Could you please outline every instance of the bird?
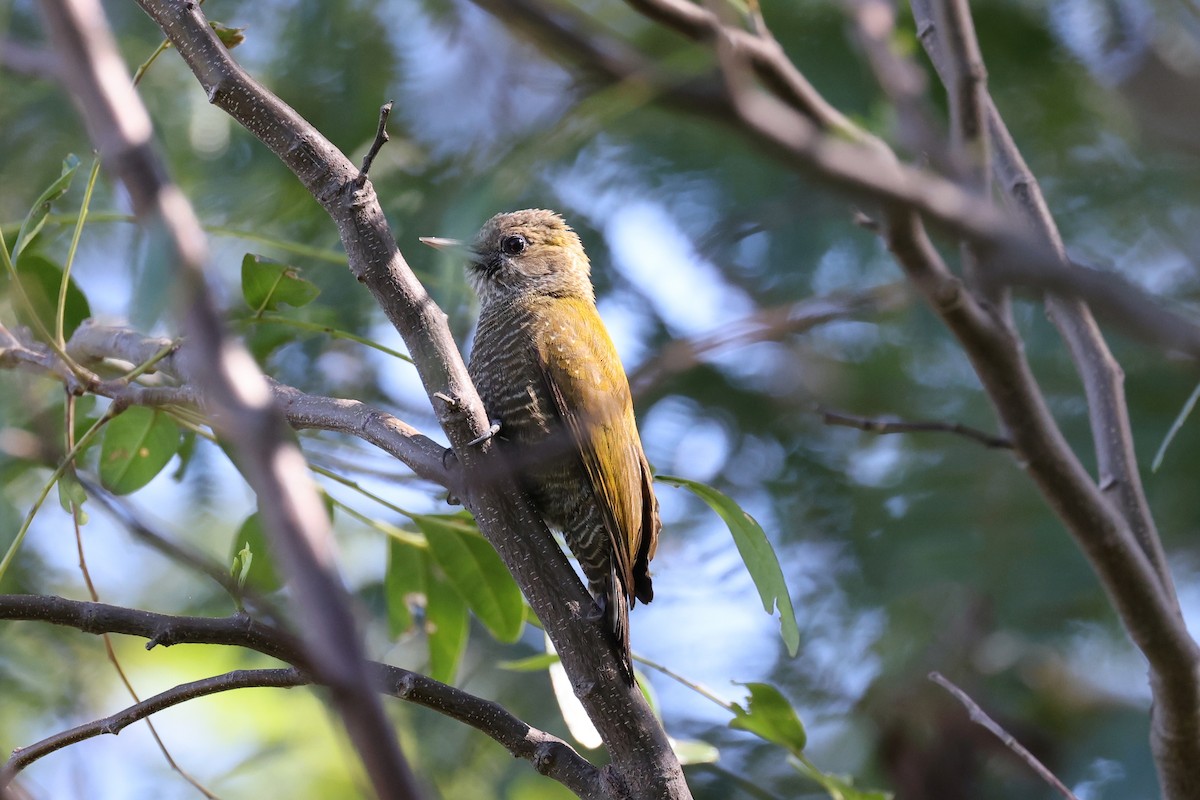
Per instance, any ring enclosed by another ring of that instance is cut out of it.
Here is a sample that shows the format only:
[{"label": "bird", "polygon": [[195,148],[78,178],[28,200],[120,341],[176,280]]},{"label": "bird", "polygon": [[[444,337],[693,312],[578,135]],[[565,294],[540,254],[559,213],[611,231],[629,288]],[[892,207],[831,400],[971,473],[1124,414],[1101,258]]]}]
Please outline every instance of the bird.
[{"label": "bird", "polygon": [[558,213],[541,208],[499,213],[486,222],[471,244],[434,237],[421,237],[423,244],[467,252],[466,278],[478,297],[480,309],[468,366],[500,448],[514,465],[521,485],[548,526],[560,531],[580,566],[596,605],[595,617],[604,619],[626,682],[634,683],[628,613],[637,602],[649,603],[654,597],[649,562],[655,555],[661,524],[652,473],[637,428],[629,383],[614,344],[596,308],[589,261],[578,235]]}]

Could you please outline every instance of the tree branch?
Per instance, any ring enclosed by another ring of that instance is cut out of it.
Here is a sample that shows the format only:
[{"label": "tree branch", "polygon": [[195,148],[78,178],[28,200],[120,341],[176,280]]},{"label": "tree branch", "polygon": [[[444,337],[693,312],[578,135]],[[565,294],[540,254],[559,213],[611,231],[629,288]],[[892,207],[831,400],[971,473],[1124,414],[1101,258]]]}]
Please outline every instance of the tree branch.
[{"label": "tree branch", "polygon": [[41,0],[48,31],[62,63],[63,80],[79,102],[93,138],[107,165],[122,179],[138,218],[163,234],[177,269],[177,292],[186,299],[184,324],[193,345],[198,385],[217,416],[221,433],[229,440],[241,470],[256,493],[265,528],[286,575],[292,579],[296,606],[313,670],[331,690],[333,701],[379,797],[416,798],[420,793],[377,696],[368,686],[362,647],[335,564],[329,520],[299,452],[271,404],[265,380],[247,351],[226,338],[203,272],[208,257],[204,234],[186,198],[168,179],[154,148],[150,118],[133,88],[98,0]]},{"label": "tree branch", "polygon": [[743,346],[758,342],[779,341],[790,334],[801,333],[833,321],[862,318],[896,309],[909,301],[911,296],[901,284],[889,284],[860,291],[811,297],[792,304],[761,310],[738,320],[722,325],[720,329],[688,339],[681,339],[670,342],[653,358],[641,365],[629,378],[634,397],[644,395],[660,385],[671,376],[688,370],[700,363],[704,357],[728,348]]},{"label": "tree branch", "polygon": [[[266,378],[276,408],[294,429],[326,430],[348,434],[367,441],[409,466],[418,476],[441,485],[457,497],[463,490],[462,470],[453,459],[447,459],[444,447],[393,415],[355,400],[310,395],[297,388]],[[153,371],[168,376],[182,385],[144,386],[123,380],[104,380],[93,374],[79,377],[47,347],[35,341],[25,341],[0,325],[0,368],[24,368],[47,373],[63,380],[69,391],[88,392],[133,405],[179,405],[204,409],[202,399],[193,388],[198,381],[185,345],[159,359]],[[67,344],[66,351],[78,364],[99,367],[106,361],[116,360],[140,365],[173,345],[170,339],[147,337],[123,327],[99,325],[89,320],[79,327]]]},{"label": "tree branch", "polygon": [[[639,59],[622,60],[616,55],[628,48],[590,40],[575,15],[540,0],[474,0],[503,21],[518,20],[521,30],[533,30],[539,41],[565,60],[581,64],[593,74],[611,81],[632,80],[649,87],[668,102],[734,128],[781,161],[859,201],[885,207],[885,215],[897,209],[913,211],[931,225],[974,244],[989,264],[985,283],[1022,285],[1061,292],[1088,301],[1098,312],[1146,343],[1163,346],[1200,361],[1200,323],[1173,311],[1167,303],[1110,275],[1063,268],[1057,254],[1031,235],[1026,224],[939,175],[898,163],[894,154],[873,137],[838,130],[836,135],[826,135],[822,116],[808,117],[764,91],[742,111],[733,108],[722,87],[692,80],[684,85],[657,80]],[[697,13],[708,14],[704,9],[679,0],[627,0],[636,8],[653,5],[648,15],[673,27],[695,29]],[[722,29],[729,37],[731,53],[753,59],[756,73],[772,65],[782,72],[796,69],[784,56],[759,61],[758,49],[742,49],[742,30]]]},{"label": "tree branch", "polygon": [[1003,449],[1012,449],[1013,443],[1006,438],[993,435],[981,430],[960,424],[941,421],[907,421],[895,419],[861,417],[818,407],[817,411],[825,424],[848,427],[877,434],[886,434],[920,432],[948,432],[973,440],[988,448]]},{"label": "tree branch", "polygon": [[[1049,265],[1006,264],[1009,281],[1039,283],[1051,292],[1045,297],[1049,316],[1066,343],[1086,394],[1102,493],[1111,499],[1151,567],[1176,628],[1182,624],[1178,601],[1161,543],[1141,482],[1123,385],[1124,373],[1104,341],[1088,304],[1111,320],[1153,335],[1169,349],[1181,341],[1196,341],[1194,332],[1178,330],[1180,320],[1147,302],[1143,293],[1113,278],[1069,263],[1061,236],[1035,178],[1030,171],[990,96],[985,95],[984,114],[997,148],[994,169],[1011,203],[1058,257]],[[1151,742],[1165,797],[1186,798],[1200,792],[1200,686],[1196,677],[1200,668],[1195,643],[1190,640],[1177,652],[1146,653],[1151,663],[1151,687],[1155,697],[1152,715]],[[949,85],[947,65],[938,45],[939,31],[931,20],[926,0],[911,0],[919,36],[942,80]],[[1140,641],[1138,632],[1131,629],[1134,639]]]},{"label": "tree branch", "polygon": [[971,720],[983,727],[995,736],[1052,787],[1068,800],[1077,800],[1076,796],[1026,748],[994,720],[964,691],[937,671],[929,673],[929,679],[941,686],[959,701],[967,710]]},{"label": "tree branch", "polygon": [[286,688],[307,684],[311,681],[294,668],[274,669],[237,670],[221,675],[182,684],[132,705],[116,713],[55,734],[28,746],[14,749],[9,759],[0,769],[0,789],[7,787],[19,772],[41,758],[70,745],[104,734],[118,735],[125,727],[166,709],[190,700],[221,692],[244,688],[267,687]]},{"label": "tree branch", "polygon": [[[20,595],[0,595],[0,619],[37,621],[69,627],[91,634],[117,633],[149,639],[147,649],[178,644],[210,644],[244,647],[291,664],[295,669],[270,671],[281,674],[294,672],[301,679],[292,686],[309,682],[308,662],[300,642],[290,634],[241,614],[223,618],[182,617],[48,596]],[[426,707],[477,729],[507,749],[514,756],[528,761],[541,773],[565,785],[583,799],[602,800],[611,796],[604,789],[600,771],[559,738],[530,726],[499,705],[408,670],[376,662],[367,662],[372,684],[378,691]]]},{"label": "tree branch", "polygon": [[625,685],[599,619],[590,613],[593,603],[563,553],[508,472],[498,466],[496,448],[487,442],[481,447],[469,447],[490,425],[448,328],[446,318],[408,268],[386,224],[370,181],[358,182],[358,169],[314,128],[242,70],[214,36],[197,4],[181,0],[139,0],[139,4],[159,25],[196,76],[209,98],[268,146],[300,180],[336,222],[355,277],[367,286],[405,341],[439,419],[464,470],[468,489],[462,499],[517,581],[553,641],[576,692],[604,740],[613,761],[611,791],[615,795],[634,785],[648,798],[687,798],[691,795],[665,733],[638,688]]}]

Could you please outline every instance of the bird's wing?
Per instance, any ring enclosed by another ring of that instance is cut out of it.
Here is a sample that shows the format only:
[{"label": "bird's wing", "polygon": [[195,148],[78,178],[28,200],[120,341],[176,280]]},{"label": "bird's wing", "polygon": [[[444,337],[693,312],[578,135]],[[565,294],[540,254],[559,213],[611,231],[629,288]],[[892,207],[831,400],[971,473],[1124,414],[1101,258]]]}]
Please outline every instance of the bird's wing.
[{"label": "bird's wing", "polygon": [[[657,504],[649,487],[650,473],[637,433],[628,382],[616,351],[593,305],[584,301],[557,298],[554,316],[537,338],[539,365],[558,414],[579,450],[586,475],[596,497],[615,557],[615,568],[624,597],[649,600],[648,581],[643,581],[646,591],[636,592],[634,564],[652,554],[658,528]],[[577,304],[578,308],[563,309],[563,303]]]}]

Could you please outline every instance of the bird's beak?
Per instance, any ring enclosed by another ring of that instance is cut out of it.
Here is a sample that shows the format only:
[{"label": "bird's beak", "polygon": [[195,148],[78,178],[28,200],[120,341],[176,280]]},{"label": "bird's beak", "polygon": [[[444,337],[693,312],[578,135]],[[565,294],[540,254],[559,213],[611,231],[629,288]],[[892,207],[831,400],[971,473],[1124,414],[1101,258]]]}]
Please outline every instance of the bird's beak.
[{"label": "bird's beak", "polygon": [[447,251],[468,257],[473,257],[475,253],[467,243],[456,239],[437,237],[419,237],[419,241],[424,244],[439,250]]}]

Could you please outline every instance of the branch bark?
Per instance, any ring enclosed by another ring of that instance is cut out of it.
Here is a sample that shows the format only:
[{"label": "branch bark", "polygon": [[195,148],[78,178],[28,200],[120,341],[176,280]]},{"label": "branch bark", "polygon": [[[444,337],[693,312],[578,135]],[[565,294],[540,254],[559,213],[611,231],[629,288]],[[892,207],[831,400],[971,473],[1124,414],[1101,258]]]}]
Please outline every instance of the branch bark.
[{"label": "branch bark", "polygon": [[606,646],[600,621],[590,614],[593,603],[562,552],[525,497],[504,470],[496,468],[494,446],[469,447],[490,425],[448,328],[445,317],[410,270],[388,229],[370,180],[359,180],[359,170],[314,128],[241,69],[213,34],[197,4],[183,0],[139,0],[139,4],[157,23],[192,70],[210,99],[269,147],[299,179],[337,224],[353,275],[370,290],[406,344],[466,478],[465,504],[474,514],[481,531],[499,553],[549,634],[578,695],[605,742],[613,763],[605,772],[606,788],[613,797],[686,798],[691,796],[664,730],[637,687],[624,685],[612,650]]},{"label": "branch bark", "polygon": [[[291,634],[241,614],[223,618],[183,617],[49,596],[0,595],[0,619],[37,621],[74,628],[89,634],[118,633],[148,639],[147,648],[180,644],[209,644],[244,647],[292,665],[292,670],[249,671],[274,675],[272,685],[303,685],[311,682],[309,662],[299,641]],[[425,707],[472,726],[506,748],[514,756],[528,761],[541,773],[565,785],[583,799],[602,800],[611,796],[602,787],[600,771],[559,738],[530,726],[499,705],[411,671],[376,662],[367,662],[373,689]],[[169,698],[187,699],[188,684],[141,703],[165,702]],[[33,760],[25,757],[29,747],[17,752],[5,770],[20,756],[17,771]],[[60,748],[74,741],[58,739]],[[165,708],[157,705],[149,713]],[[0,776],[0,790],[6,783]]]},{"label": "branch bark", "polygon": [[[939,177],[901,165],[875,142],[851,136],[847,142],[826,134],[823,118],[775,87],[796,68],[779,52],[752,52],[738,46],[743,32],[723,26],[712,13],[676,0],[627,0],[646,15],[695,39],[710,41],[727,73],[749,62],[763,86],[729,75],[730,97],[713,102],[714,88],[691,85],[687,97],[710,97],[709,103],[690,107],[732,126],[782,161],[883,208],[888,245],[910,279],[962,345],[1034,482],[1086,555],[1128,632],[1151,663],[1151,687],[1155,697],[1152,740],[1166,797],[1184,799],[1200,795],[1200,651],[1186,629],[1136,477],[1118,368],[1081,301],[1092,301],[1126,324],[1135,325],[1145,339],[1200,357],[1200,328],[1112,278],[1065,263],[1060,241],[992,207],[989,198],[975,196]],[[987,301],[987,284],[977,299],[945,265],[924,232],[925,221],[970,243],[988,266],[987,281],[1036,285],[1071,295],[1075,306],[1065,318],[1071,329],[1065,336],[1084,368],[1098,444],[1113,472],[1103,474],[1099,488],[1088,475],[1058,429],[1000,304]],[[568,15],[537,0],[476,0],[486,8],[520,11],[525,25],[540,25],[549,32],[570,29]],[[627,80],[636,71],[593,60],[585,66],[613,80]],[[1024,203],[1044,209],[1030,175],[1016,184]],[[1012,171],[1015,161],[1007,132],[1002,130],[1000,164]],[[560,54],[574,60],[590,51],[563,46]],[[1106,493],[1120,486],[1129,496],[1112,504]],[[994,106],[983,92],[984,107],[993,131]],[[669,95],[674,87],[660,84],[659,90]],[[919,29],[927,37],[927,21]]]},{"label": "branch bark", "polygon": [[[1117,319],[1136,319],[1145,313],[1126,304],[1138,294],[1107,291],[1095,296],[1071,291],[1071,287],[1100,283],[1099,274],[1086,272],[1068,262],[1065,246],[1037,182],[1025,162],[992,99],[985,92],[982,109],[998,151],[993,167],[1012,205],[1058,259],[1053,265],[1023,266],[1030,280],[1059,280],[1071,275],[1066,288],[1074,297],[1059,292],[1046,294],[1046,307],[1051,320],[1065,342],[1086,394],[1098,468],[1099,498],[1090,498],[1094,514],[1117,528],[1125,526],[1153,574],[1141,575],[1140,569],[1118,570],[1112,578],[1126,584],[1129,580],[1154,581],[1162,605],[1142,608],[1163,617],[1164,626],[1172,632],[1166,646],[1147,649],[1154,625],[1139,628],[1122,612],[1127,629],[1150,661],[1150,682],[1155,701],[1152,711],[1151,744],[1165,798],[1189,798],[1200,794],[1200,652],[1186,630],[1166,559],[1141,482],[1123,384],[1124,372],[1107,346],[1086,300],[1124,307]],[[939,30],[930,17],[927,0],[911,0],[920,38],[944,83],[956,72],[953,47],[949,64],[938,45]],[[1089,534],[1087,519],[1072,520],[1060,512],[1078,538]],[[1039,481],[1053,506],[1052,486],[1045,475]],[[1156,325],[1156,320],[1146,319],[1146,328]]]},{"label": "branch bark", "polygon": [[42,9],[53,44],[62,61],[64,82],[80,104],[92,136],[109,168],[119,176],[141,221],[163,235],[177,270],[177,298],[186,298],[184,325],[194,346],[198,388],[213,407],[221,434],[229,440],[239,467],[255,491],[266,530],[286,575],[290,578],[312,669],[331,690],[333,701],[379,798],[416,798],[421,795],[376,694],[369,688],[363,651],[344,590],[337,573],[328,519],[299,451],[272,407],[264,378],[247,351],[227,338],[205,280],[206,240],[186,197],[170,182],[154,148],[152,124],[124,66],[98,0],[43,0]]}]

